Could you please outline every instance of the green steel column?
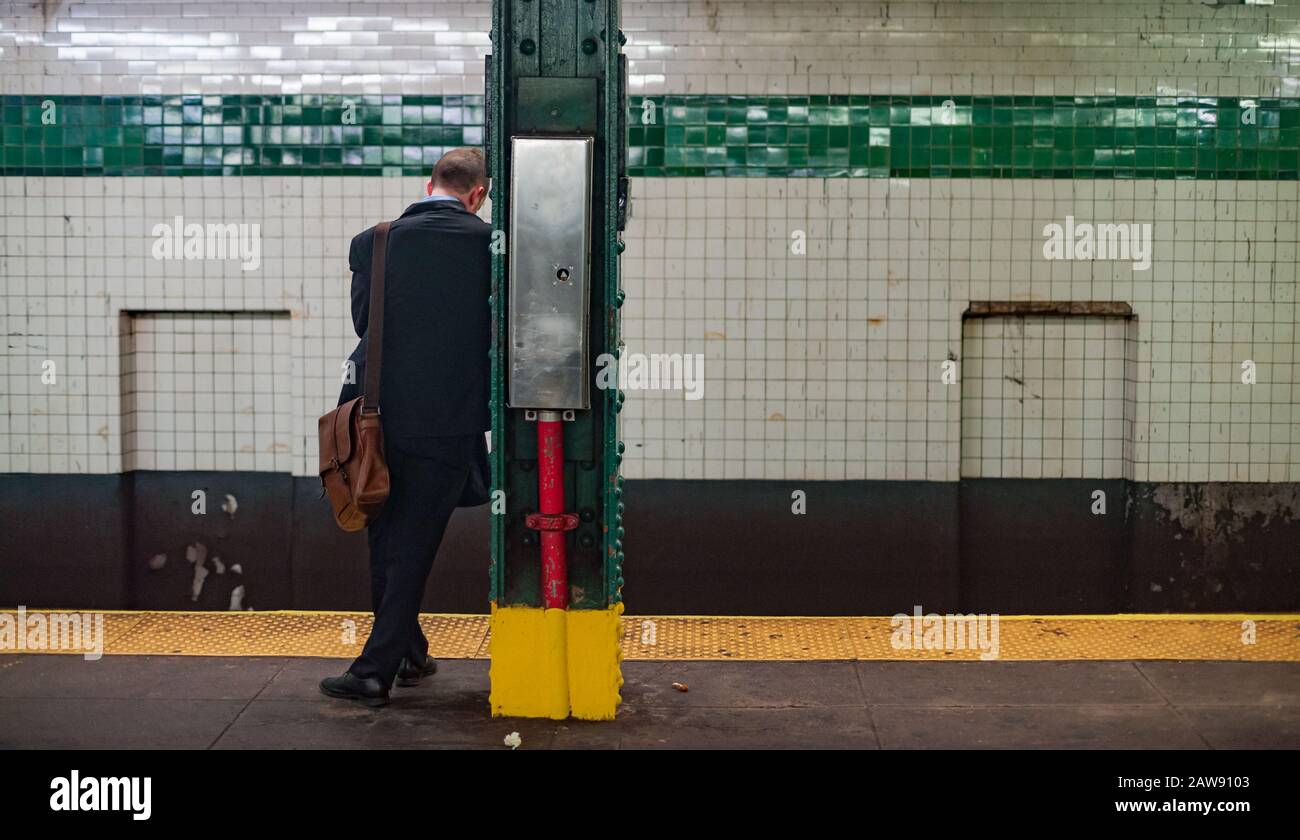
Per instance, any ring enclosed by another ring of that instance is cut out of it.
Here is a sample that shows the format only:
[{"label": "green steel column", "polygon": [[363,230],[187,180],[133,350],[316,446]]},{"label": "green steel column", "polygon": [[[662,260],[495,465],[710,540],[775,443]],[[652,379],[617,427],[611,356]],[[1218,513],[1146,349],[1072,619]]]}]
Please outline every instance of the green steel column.
[{"label": "green steel column", "polygon": [[617,419],[624,396],[618,390],[595,387],[601,354],[619,355],[621,291],[618,270],[626,192],[626,92],[618,0],[495,0],[486,82],[488,102],[487,138],[494,229],[501,245],[493,253],[492,309],[493,317],[491,406],[492,426],[491,597],[495,606],[541,606],[538,533],[525,527],[524,516],[538,510],[535,428],[523,420],[523,412],[506,406],[508,287],[510,137],[519,135],[595,137],[596,148],[592,201],[590,344],[591,408],[564,427],[566,510],[579,513],[579,528],[568,533],[570,610],[609,609],[621,601],[623,549],[621,455]]}]

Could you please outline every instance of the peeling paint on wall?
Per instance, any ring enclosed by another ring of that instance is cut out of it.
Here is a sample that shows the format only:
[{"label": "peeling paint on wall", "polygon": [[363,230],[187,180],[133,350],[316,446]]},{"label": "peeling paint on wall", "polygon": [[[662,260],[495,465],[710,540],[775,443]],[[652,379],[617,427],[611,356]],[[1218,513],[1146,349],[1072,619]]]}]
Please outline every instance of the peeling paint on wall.
[{"label": "peeling paint on wall", "polygon": [[1239,539],[1247,527],[1267,528],[1276,520],[1288,523],[1300,522],[1300,485],[1285,484],[1214,483],[1210,484],[1154,484],[1152,499],[1168,519],[1190,533],[1198,542],[1208,547],[1226,543],[1230,539]]},{"label": "peeling paint on wall", "polygon": [[[1267,580],[1278,568],[1295,563],[1300,547],[1283,533],[1300,523],[1300,485],[1273,483],[1173,483],[1149,485],[1147,491],[1157,522],[1178,529],[1171,537],[1182,547],[1175,549],[1157,578],[1145,582],[1150,593],[1177,592],[1182,594],[1171,607],[1198,609],[1202,604],[1236,600],[1234,593],[1249,590],[1251,581]],[[1280,545],[1290,546],[1290,557],[1248,546],[1270,545],[1270,534],[1275,531]]]},{"label": "peeling paint on wall", "polygon": [[[233,547],[225,542],[231,535],[232,523],[239,506],[235,495],[226,493],[221,508],[225,516],[208,519],[199,516],[196,521],[204,521],[215,528],[191,533],[182,553],[193,570],[188,576],[189,603],[212,602],[214,598],[221,599],[228,597],[229,610],[253,609],[245,604],[246,588],[244,584],[231,581],[227,595],[213,593],[206,597],[204,593],[212,576],[243,576],[243,567],[239,562],[227,563],[216,551],[225,549],[229,550]],[[168,552],[159,552],[152,555],[147,562],[149,569],[155,573],[162,572],[167,565]],[[226,603],[223,599],[216,603]]]},{"label": "peeling paint on wall", "polygon": [[186,558],[194,567],[191,589],[191,602],[197,602],[202,592],[205,580],[209,573],[205,566],[207,554],[207,548],[204,544],[197,542],[186,548]]}]

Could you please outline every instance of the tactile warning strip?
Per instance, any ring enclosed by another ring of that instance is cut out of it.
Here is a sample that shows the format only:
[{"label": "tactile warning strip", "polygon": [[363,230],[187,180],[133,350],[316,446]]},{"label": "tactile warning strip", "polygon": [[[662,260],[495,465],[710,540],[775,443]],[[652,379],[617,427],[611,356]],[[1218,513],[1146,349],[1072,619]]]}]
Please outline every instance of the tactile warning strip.
[{"label": "tactile warning strip", "polygon": [[[626,616],[623,620],[623,653],[626,660],[1006,660],[1201,660],[1300,661],[1300,615],[1146,615],[1104,616],[909,617],[906,623],[887,617],[770,617]],[[110,655],[166,655],[352,657],[359,653],[372,625],[369,613],[279,612],[76,612],[81,616],[103,616],[103,653]],[[420,619],[435,659],[487,658],[490,626],[487,615],[424,614]],[[84,645],[56,644],[51,631],[54,616],[66,618],[72,611],[24,611],[25,635],[17,639],[18,612],[0,609],[0,653],[84,653]],[[44,622],[45,632],[37,635],[35,623]]]}]

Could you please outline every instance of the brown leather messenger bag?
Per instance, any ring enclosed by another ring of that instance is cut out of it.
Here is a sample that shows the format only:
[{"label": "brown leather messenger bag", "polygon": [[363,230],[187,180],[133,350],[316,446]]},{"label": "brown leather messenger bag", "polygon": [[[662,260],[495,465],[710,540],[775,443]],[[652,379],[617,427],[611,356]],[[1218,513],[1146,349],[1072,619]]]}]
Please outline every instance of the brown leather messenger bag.
[{"label": "brown leather messenger bag", "polygon": [[380,513],[388,497],[390,485],[380,417],[380,390],[384,318],[384,280],[389,222],[381,222],[374,230],[366,343],[364,388],[362,395],[339,406],[319,419],[319,470],[324,492],[328,495],[336,522],[344,531],[357,531],[369,525]]}]

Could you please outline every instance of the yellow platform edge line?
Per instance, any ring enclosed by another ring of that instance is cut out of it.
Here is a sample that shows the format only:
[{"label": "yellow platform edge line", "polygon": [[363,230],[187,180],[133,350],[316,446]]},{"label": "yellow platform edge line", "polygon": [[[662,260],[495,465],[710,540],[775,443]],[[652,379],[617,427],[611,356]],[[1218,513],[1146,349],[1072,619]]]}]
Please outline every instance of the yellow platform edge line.
[{"label": "yellow platform edge line", "polygon": [[[622,605],[606,611],[575,611],[559,623],[538,608],[497,608],[492,614],[421,613],[435,659],[484,659],[494,638],[521,638],[521,643],[508,645],[531,660],[500,673],[504,687],[517,675],[523,685],[537,678],[527,670],[548,659],[535,648],[542,639],[551,638],[557,684],[571,681],[593,701],[586,714],[595,717],[618,696],[618,661],[967,661],[982,656],[984,641],[992,641],[991,658],[1007,661],[1170,660],[1300,662],[1300,613],[1139,614],[1044,616],[1001,616],[989,623],[991,639],[934,645],[895,642],[893,616],[621,616]],[[114,610],[83,612],[105,614],[104,636],[96,646],[105,655],[253,656],[270,657],[351,658],[358,654],[369,630],[370,613],[343,611],[190,611]],[[9,644],[16,621],[0,622],[0,654],[80,654],[82,648],[30,649]],[[584,668],[573,672],[560,662],[575,655]],[[27,616],[72,611],[29,609]],[[16,610],[0,610],[0,617],[15,616]],[[595,648],[614,658],[594,657]],[[542,614],[535,627],[533,611]]]}]

